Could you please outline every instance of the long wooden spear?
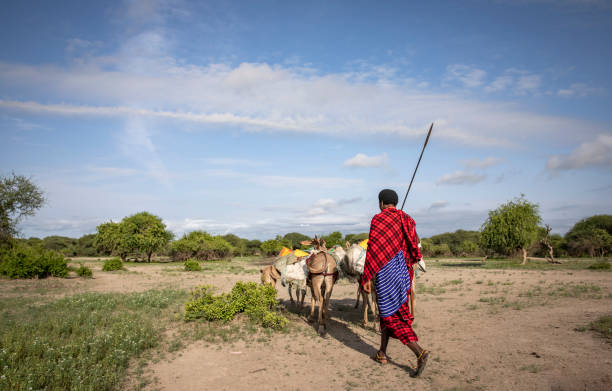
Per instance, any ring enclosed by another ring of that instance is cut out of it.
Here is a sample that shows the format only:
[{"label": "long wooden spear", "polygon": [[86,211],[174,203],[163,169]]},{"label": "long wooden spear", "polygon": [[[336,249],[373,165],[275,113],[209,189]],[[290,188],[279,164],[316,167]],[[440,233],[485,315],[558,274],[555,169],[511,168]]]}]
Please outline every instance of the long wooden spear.
[{"label": "long wooden spear", "polygon": [[406,200],[411,188],[414,179],[419,166],[421,160],[425,149],[428,143],[433,127],[434,123],[432,122],[428,131],[426,139],[420,155],[416,166],[414,171],[407,191],[402,204],[401,209],[402,211],[404,207]]},{"label": "long wooden spear", "polygon": [[[407,191],[402,204],[401,209],[402,211],[404,207],[406,200],[411,188],[414,179],[419,166],[425,149],[428,143],[433,127],[433,122],[432,122],[428,131],[426,139],[413,174]],[[410,293],[410,306],[411,312],[414,316],[415,310],[415,292],[414,285],[411,284]]]}]

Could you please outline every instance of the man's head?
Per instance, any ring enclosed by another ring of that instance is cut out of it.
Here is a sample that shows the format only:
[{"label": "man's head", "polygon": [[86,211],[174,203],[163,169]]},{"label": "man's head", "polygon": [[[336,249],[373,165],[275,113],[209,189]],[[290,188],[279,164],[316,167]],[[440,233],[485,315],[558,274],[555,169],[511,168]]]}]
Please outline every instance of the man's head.
[{"label": "man's head", "polygon": [[396,206],[398,202],[398,197],[397,193],[393,190],[389,189],[383,189],[379,194],[378,199],[379,197],[379,205],[381,210],[385,209],[387,207],[392,206]]}]

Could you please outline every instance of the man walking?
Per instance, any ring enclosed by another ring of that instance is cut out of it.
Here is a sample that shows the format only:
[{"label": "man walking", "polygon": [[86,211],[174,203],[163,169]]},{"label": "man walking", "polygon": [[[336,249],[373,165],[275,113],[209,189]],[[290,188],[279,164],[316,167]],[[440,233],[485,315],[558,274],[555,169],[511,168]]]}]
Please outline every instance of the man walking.
[{"label": "man walking", "polygon": [[415,230],[415,222],[411,217],[402,211],[397,209],[398,195],[394,190],[384,189],[379,194],[379,205],[381,212],[374,216],[371,223],[362,283],[364,290],[369,293],[372,288],[373,279],[377,295],[380,315],[381,339],[381,346],[374,359],[384,365],[387,361],[386,351],[389,337],[397,338],[411,349],[417,357],[417,366],[412,376],[416,377],[420,375],[425,368],[430,352],[420,347],[417,342],[418,338],[412,327],[414,318],[410,311],[409,302],[410,289],[414,275],[413,267],[422,257],[418,246],[419,240]]}]

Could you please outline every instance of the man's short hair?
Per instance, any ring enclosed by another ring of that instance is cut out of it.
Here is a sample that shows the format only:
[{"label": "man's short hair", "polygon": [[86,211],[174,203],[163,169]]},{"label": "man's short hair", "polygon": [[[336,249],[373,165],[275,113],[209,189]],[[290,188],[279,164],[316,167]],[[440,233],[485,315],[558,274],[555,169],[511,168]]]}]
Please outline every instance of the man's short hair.
[{"label": "man's short hair", "polygon": [[397,193],[393,190],[389,189],[384,189],[379,193],[378,197],[379,201],[383,203],[383,205],[392,205],[396,206],[398,202],[398,197]]}]

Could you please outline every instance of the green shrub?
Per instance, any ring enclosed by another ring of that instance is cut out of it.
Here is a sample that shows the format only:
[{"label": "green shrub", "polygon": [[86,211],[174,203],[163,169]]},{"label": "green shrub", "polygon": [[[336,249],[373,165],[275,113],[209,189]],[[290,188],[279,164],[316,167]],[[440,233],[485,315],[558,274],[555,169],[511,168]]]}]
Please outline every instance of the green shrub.
[{"label": "green shrub", "polygon": [[93,272],[92,271],[89,267],[85,266],[81,263],[79,267],[76,271],[77,275],[81,277],[90,278],[93,276]]},{"label": "green shrub", "polygon": [[601,261],[598,261],[589,266],[588,265],[588,269],[595,270],[607,270],[611,269],[611,264],[608,262],[604,260],[599,260]]},{"label": "green shrub", "polygon": [[283,316],[274,311],[277,304],[276,289],[270,285],[261,285],[251,282],[237,282],[230,293],[214,296],[211,287],[207,286],[198,287],[192,290],[192,299],[185,304],[185,320],[191,320],[201,318],[210,321],[231,321],[239,313],[246,313],[251,320],[263,326],[279,330],[285,328],[289,321]]},{"label": "green shrub", "polygon": [[109,271],[122,270],[123,268],[123,264],[120,258],[114,257],[116,258],[112,258],[105,261],[102,270],[105,271]]},{"label": "green shrub", "polygon": [[66,277],[68,273],[67,262],[64,256],[54,251],[22,244],[18,244],[13,247],[0,250],[0,274],[8,276],[10,278],[43,278],[49,276],[62,277]]},{"label": "green shrub", "polygon": [[185,271],[200,271],[203,269],[202,268],[198,261],[194,259],[189,259],[184,263]]},{"label": "green shrub", "polygon": [[604,336],[608,338],[612,338],[612,316],[604,316],[602,317],[596,321],[591,323],[591,329],[592,329],[600,333]]}]

